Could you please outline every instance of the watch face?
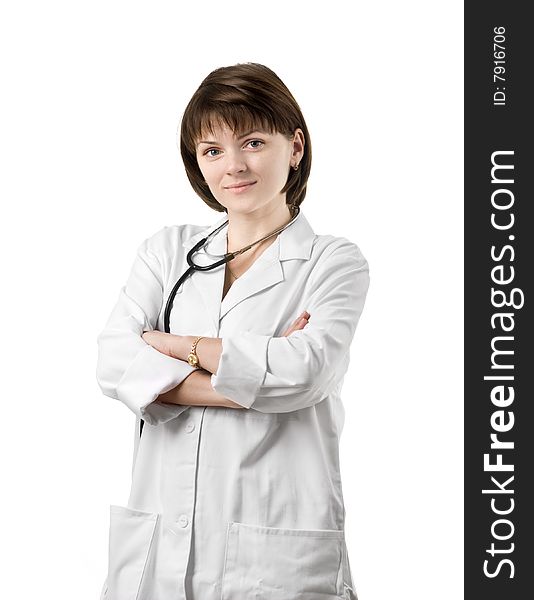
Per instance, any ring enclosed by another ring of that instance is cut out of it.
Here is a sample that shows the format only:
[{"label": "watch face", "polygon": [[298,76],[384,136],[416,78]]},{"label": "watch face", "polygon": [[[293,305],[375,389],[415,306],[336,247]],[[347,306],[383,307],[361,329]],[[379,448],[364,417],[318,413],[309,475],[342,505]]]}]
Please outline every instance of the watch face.
[{"label": "watch face", "polygon": [[192,366],[197,366],[198,362],[198,360],[197,356],[193,354],[189,354],[188,357],[188,363]]}]

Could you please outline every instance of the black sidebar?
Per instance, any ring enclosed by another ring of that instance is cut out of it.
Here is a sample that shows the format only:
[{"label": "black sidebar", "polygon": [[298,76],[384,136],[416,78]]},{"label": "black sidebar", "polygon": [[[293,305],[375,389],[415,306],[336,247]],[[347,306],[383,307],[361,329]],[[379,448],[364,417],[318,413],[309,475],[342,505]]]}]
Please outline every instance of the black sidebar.
[{"label": "black sidebar", "polygon": [[530,377],[534,375],[533,329],[531,323],[533,296],[534,226],[532,214],[534,176],[532,94],[534,77],[533,26],[527,15],[528,3],[491,1],[465,4],[465,599],[523,600],[534,597],[534,533],[533,529],[534,495],[534,396]]}]

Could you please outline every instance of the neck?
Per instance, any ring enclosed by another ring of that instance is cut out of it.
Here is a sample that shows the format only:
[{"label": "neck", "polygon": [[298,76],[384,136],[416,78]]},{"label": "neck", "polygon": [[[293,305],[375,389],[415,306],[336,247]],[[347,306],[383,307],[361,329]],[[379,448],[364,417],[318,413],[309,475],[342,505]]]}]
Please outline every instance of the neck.
[{"label": "neck", "polygon": [[[252,213],[247,214],[228,212],[228,251],[235,251],[248,245],[254,242],[289,222],[293,218],[289,208],[286,204],[282,204],[267,212],[265,211],[260,214]],[[265,244],[271,243],[276,238],[274,236],[264,241]]]}]

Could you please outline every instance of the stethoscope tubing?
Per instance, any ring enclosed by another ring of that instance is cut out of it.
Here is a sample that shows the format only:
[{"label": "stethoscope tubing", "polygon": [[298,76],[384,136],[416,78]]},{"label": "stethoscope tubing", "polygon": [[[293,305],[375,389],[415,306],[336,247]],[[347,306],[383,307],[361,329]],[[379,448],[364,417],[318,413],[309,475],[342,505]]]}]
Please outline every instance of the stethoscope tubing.
[{"label": "stethoscope tubing", "polygon": [[183,273],[173,287],[168,297],[164,313],[164,331],[170,334],[170,316],[174,299],[178,290],[182,284],[193,271],[209,271],[226,263],[234,257],[233,253],[226,253],[223,258],[209,265],[198,265],[193,262],[193,255],[205,245],[208,239],[219,231],[228,224],[228,219],[214,230],[194,245],[187,254],[187,261],[189,265],[188,269]]},{"label": "stethoscope tubing", "polygon": [[[251,245],[234,252],[225,254],[222,259],[208,265],[197,265],[193,260],[193,255],[203,247],[207,243],[208,239],[216,234],[224,227],[228,225],[229,221],[227,220],[212,231],[204,238],[198,241],[189,251],[187,255],[188,268],[177,281],[173,287],[168,297],[164,313],[164,331],[170,334],[170,316],[174,299],[179,288],[182,284],[193,271],[209,271],[218,267],[230,261],[237,255],[251,247]],[[278,230],[276,230],[267,236],[273,235],[282,231],[293,223],[301,210],[296,206],[296,213],[288,224]]]},{"label": "stethoscope tubing", "polygon": [[[175,296],[180,287],[190,274],[194,271],[209,271],[218,267],[230,261],[241,252],[247,249],[247,248],[231,253],[226,253],[223,258],[211,264],[203,266],[193,262],[193,255],[198,251],[207,243],[208,239],[217,233],[228,224],[227,220],[194,245],[187,254],[187,260],[189,267],[180,277],[173,287],[168,297],[164,313],[164,331],[170,334],[170,317]],[[300,211],[297,206],[297,213],[290,222],[282,230],[289,226],[294,222]],[[141,436],[145,420],[141,419],[140,424],[139,435]]]}]

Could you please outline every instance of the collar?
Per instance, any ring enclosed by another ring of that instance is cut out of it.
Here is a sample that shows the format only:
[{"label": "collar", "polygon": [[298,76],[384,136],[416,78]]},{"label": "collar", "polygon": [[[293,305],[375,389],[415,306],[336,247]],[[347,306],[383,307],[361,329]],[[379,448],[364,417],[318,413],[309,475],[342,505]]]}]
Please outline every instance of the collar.
[{"label": "collar", "polygon": [[[315,234],[310,224],[301,209],[295,221],[278,235],[275,241],[267,250],[276,254],[277,249],[279,261],[294,259],[304,259],[308,260],[310,258]],[[213,224],[203,228],[191,237],[183,242],[184,249],[188,251],[201,239],[205,237],[228,219],[227,215],[225,214]],[[226,236],[227,228],[223,227],[210,241],[210,251],[223,255],[226,251]]]}]

